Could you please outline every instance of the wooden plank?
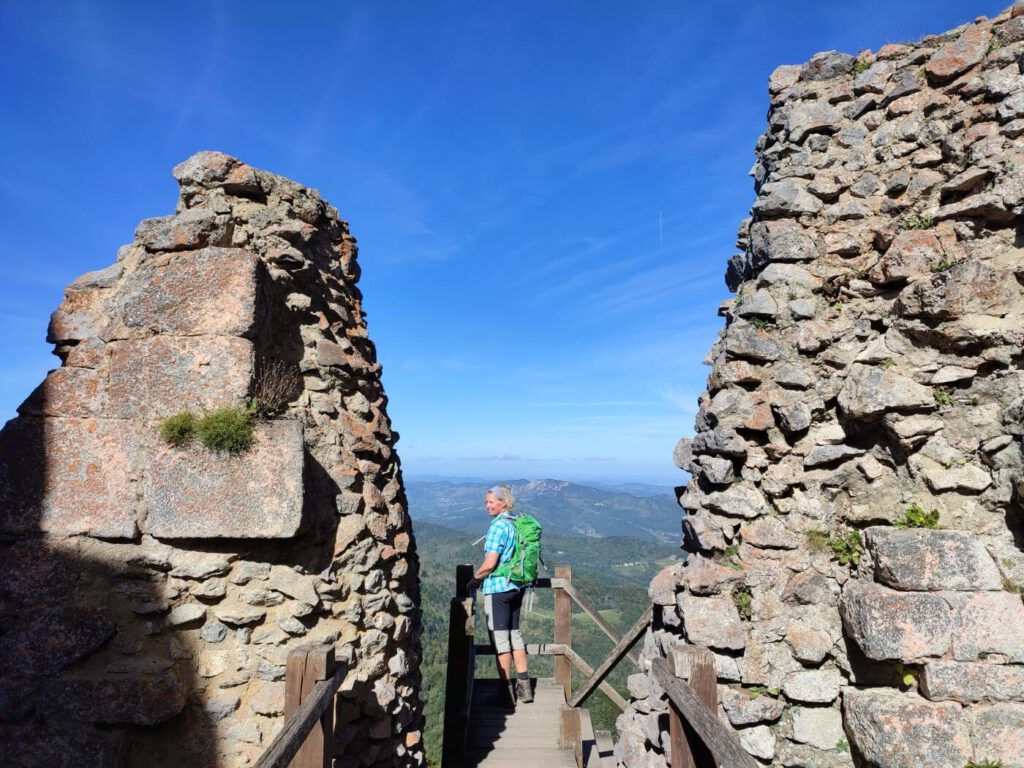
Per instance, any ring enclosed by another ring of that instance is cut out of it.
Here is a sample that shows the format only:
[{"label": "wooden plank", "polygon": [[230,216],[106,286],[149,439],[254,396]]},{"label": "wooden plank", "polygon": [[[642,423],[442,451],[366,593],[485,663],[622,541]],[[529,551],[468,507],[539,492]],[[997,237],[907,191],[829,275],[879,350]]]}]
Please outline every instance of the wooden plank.
[{"label": "wooden plank", "polygon": [[554,753],[558,749],[557,734],[553,733],[533,734],[521,734],[517,733],[494,737],[474,737],[467,743],[466,752],[507,752],[524,749],[547,750]]},{"label": "wooden plank", "polygon": [[612,669],[625,655],[628,650],[645,631],[651,620],[653,612],[653,606],[648,606],[648,608],[590,677],[583,684],[577,692],[569,701],[569,705],[575,707],[580,706]]},{"label": "wooden plank", "polygon": [[339,667],[330,679],[319,682],[287,721],[285,725],[255,764],[255,768],[285,768],[295,756],[313,725],[320,719],[333,701],[335,694],[340,686],[344,676],[344,667]]},{"label": "wooden plank", "polygon": [[[684,728],[683,720],[678,710],[670,705],[669,710],[669,734],[670,768],[694,768],[695,762]],[[673,668],[671,673],[676,674]]]},{"label": "wooden plank", "polygon": [[[467,728],[473,692],[473,671],[475,666],[473,648],[473,600],[468,597],[455,597],[450,602],[448,650],[445,693],[446,697],[442,762],[454,763],[462,753],[465,745]],[[472,566],[466,580],[472,576]],[[466,566],[459,566],[460,571]]]},{"label": "wooden plank", "polygon": [[610,731],[604,730],[597,730],[595,733],[597,759],[592,766],[588,766],[588,768],[616,768],[617,762],[614,756],[614,745]]},{"label": "wooden plank", "polygon": [[[289,720],[299,709],[303,701],[310,696],[317,683],[329,678],[334,668],[334,650],[331,646],[313,645],[304,645],[291,650],[286,660],[285,719]],[[333,733],[333,708],[326,707],[327,713],[318,721],[312,723],[308,734],[296,753],[292,762],[293,768],[324,768],[327,764],[329,747]]]},{"label": "wooden plank", "polygon": [[[597,625],[614,643],[618,643],[622,639],[616,630],[612,628],[596,609],[580,594],[575,589],[569,582],[563,588],[565,592]],[[634,654],[627,652],[627,657],[639,668],[639,660]]]},{"label": "wooden plank", "polygon": [[595,737],[590,712],[584,708],[578,708],[580,725],[579,730],[579,737],[574,747],[574,753],[578,768],[589,768],[597,753]]},{"label": "wooden plank", "polygon": [[465,761],[455,765],[476,768],[575,768],[575,761],[571,751],[552,749],[536,750],[528,749],[503,752],[477,753],[468,753]]},{"label": "wooden plank", "polygon": [[[563,653],[579,670],[584,675],[585,679],[589,679],[594,673],[593,668],[574,651],[570,648],[566,648]],[[598,683],[600,688],[608,697],[618,707],[620,711],[625,711],[627,703],[620,693],[606,681],[603,680]]]},{"label": "wooden plank", "polygon": [[[734,768],[758,768],[757,764],[751,756],[741,747],[732,730],[722,723],[717,717],[717,713],[709,708],[689,684],[675,676],[664,659],[655,659],[652,663],[652,671],[657,682],[664,689],[670,700],[670,705],[677,710],[682,721],[693,729],[696,735],[710,750],[718,764]],[[674,760],[672,768],[676,768]],[[705,768],[699,764],[697,768]]]},{"label": "wooden plank", "polygon": [[[528,655],[559,655],[563,653],[566,646],[560,644],[548,643],[541,643],[539,644],[526,644],[526,648]],[[495,647],[491,644],[477,644],[474,646],[476,654],[491,655],[495,655]]]},{"label": "wooden plank", "polygon": [[[554,643],[570,647],[572,643],[572,600],[563,588],[554,590]],[[563,655],[555,658],[554,669],[554,677],[562,685],[567,700],[572,696],[571,664]],[[556,578],[564,580],[567,584],[571,582],[571,568],[567,566],[555,566],[554,573]]]},{"label": "wooden plank", "polygon": [[[717,688],[714,661],[708,649],[690,645],[677,645],[672,648],[667,659],[668,670],[677,678],[687,680],[705,705],[713,712],[717,712]],[[670,707],[670,737],[672,760],[671,768],[715,768],[715,761],[708,747],[700,738],[689,723],[685,722],[675,707]],[[707,679],[710,672],[712,692],[707,691]],[[700,693],[696,689],[698,684],[701,688]]]},{"label": "wooden plank", "polygon": [[[677,678],[687,680],[699,698],[710,711],[717,712],[717,675],[713,656],[707,648],[690,645],[677,645],[672,648],[668,657],[668,666]],[[683,764],[690,768],[715,767],[715,762],[711,753],[707,747],[689,724],[680,720],[679,726],[685,745],[683,753],[691,762]]]},{"label": "wooden plank", "polygon": [[558,744],[560,748],[574,750],[580,735],[580,708],[572,707],[564,704],[560,712],[560,724]]},{"label": "wooden plank", "polygon": [[558,749],[561,713],[564,702],[563,688],[551,678],[537,679],[535,689],[536,699],[534,703],[516,709],[480,706],[479,701],[487,700],[500,690],[500,682],[494,678],[476,680],[477,700],[473,705],[466,748],[461,759],[443,763],[448,768],[527,768],[531,766],[542,766],[546,768],[578,768],[572,752]]}]

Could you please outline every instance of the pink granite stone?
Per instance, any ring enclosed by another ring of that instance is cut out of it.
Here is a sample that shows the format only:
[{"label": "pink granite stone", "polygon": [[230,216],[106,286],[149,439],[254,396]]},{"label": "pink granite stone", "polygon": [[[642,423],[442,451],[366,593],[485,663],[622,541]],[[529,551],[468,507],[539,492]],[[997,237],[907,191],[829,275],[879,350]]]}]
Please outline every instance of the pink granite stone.
[{"label": "pink granite stone", "polygon": [[113,538],[131,538],[136,534],[135,493],[131,482],[130,437],[126,423],[121,420],[64,418],[30,419],[22,418],[8,423],[0,436],[0,529],[14,533],[41,531],[64,535],[85,534]]},{"label": "pink granite stone", "polygon": [[148,339],[115,342],[108,345],[109,360],[108,415],[126,418],[162,418],[187,409],[199,410],[216,408],[237,404],[247,396],[253,371],[253,348],[251,342],[242,338],[220,336],[158,337]]},{"label": "pink granite stone", "polygon": [[258,258],[242,249],[212,247],[177,255],[163,266],[144,264],[127,278],[118,304],[124,324],[130,328],[147,328],[157,333],[190,335],[217,334],[245,336],[252,332],[256,317],[257,277]]},{"label": "pink granite stone", "polygon": [[935,53],[924,67],[930,77],[940,81],[947,81],[965,72],[982,61],[986,54],[991,36],[990,29],[982,26],[973,26],[968,28],[954,40],[946,44]]},{"label": "pink granite stone", "polygon": [[299,421],[282,420],[260,423],[255,430],[255,442],[250,450],[236,455],[216,454],[197,444],[185,447],[170,447],[153,438],[147,452],[143,491],[147,513],[142,526],[143,531],[157,537],[174,538],[286,538],[295,535],[302,521],[303,495],[303,458],[302,425]]}]

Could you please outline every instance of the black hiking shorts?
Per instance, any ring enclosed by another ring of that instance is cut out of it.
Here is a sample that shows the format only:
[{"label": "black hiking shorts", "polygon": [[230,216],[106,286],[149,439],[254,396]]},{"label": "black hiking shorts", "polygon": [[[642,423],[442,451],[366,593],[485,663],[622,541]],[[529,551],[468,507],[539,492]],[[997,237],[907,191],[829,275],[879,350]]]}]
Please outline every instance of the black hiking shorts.
[{"label": "black hiking shorts", "polygon": [[514,589],[509,591],[490,594],[484,596],[490,605],[487,611],[488,619],[488,628],[494,631],[518,630],[520,623],[520,615],[525,589]]}]

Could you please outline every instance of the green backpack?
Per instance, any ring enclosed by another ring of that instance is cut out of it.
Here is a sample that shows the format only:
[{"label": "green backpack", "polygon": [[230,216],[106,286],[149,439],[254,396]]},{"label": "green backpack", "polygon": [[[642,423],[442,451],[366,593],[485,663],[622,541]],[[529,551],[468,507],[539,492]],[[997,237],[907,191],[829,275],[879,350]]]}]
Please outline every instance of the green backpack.
[{"label": "green backpack", "polygon": [[541,559],[541,542],[542,528],[539,522],[531,516],[523,514],[510,520],[516,531],[513,554],[509,561],[500,564],[490,575],[504,577],[518,585],[530,585],[536,580]]}]

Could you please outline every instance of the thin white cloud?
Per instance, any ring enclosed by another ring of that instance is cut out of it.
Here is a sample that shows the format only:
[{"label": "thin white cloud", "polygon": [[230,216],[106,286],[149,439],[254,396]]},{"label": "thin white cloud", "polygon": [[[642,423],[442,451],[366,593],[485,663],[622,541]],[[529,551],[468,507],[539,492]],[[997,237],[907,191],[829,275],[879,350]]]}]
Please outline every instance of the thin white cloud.
[{"label": "thin white cloud", "polygon": [[165,148],[169,148],[178,144],[186,127],[200,111],[205,112],[206,103],[215,103],[221,100],[218,96],[219,72],[225,52],[227,21],[227,14],[223,0],[213,0],[210,4],[213,17],[202,27],[210,32],[208,39],[201,41],[206,44],[202,54],[204,61],[201,71],[193,78],[189,84],[179,90],[180,101],[175,111],[175,118],[165,137]]}]

